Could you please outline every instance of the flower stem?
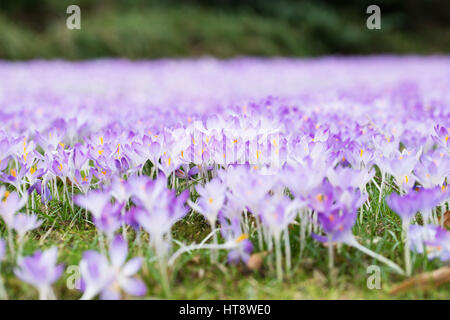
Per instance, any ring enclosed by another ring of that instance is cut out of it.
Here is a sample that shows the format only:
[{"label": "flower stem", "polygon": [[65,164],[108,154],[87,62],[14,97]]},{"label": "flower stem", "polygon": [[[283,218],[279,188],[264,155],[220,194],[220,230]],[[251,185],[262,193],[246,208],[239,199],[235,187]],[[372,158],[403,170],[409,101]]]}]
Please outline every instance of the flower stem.
[{"label": "flower stem", "polygon": [[409,226],[409,221],[405,221],[404,223],[403,221],[403,226],[404,246],[404,254],[405,262],[406,276],[410,276],[412,272],[412,267],[411,262],[410,251],[409,246],[410,248],[409,241],[410,243],[409,236],[408,228]]},{"label": "flower stem", "polygon": [[291,267],[291,250],[290,245],[289,232],[287,226],[284,233],[285,246],[286,262],[286,269],[288,276],[290,275]]},{"label": "flower stem", "polygon": [[279,236],[275,238],[276,254],[276,263],[277,279],[280,283],[283,279],[282,263],[281,250],[281,241],[280,236]]},{"label": "flower stem", "polygon": [[167,264],[167,261],[165,256],[160,256],[158,260],[159,260],[159,265],[160,271],[162,278],[162,283],[164,292],[166,297],[169,298],[171,297],[171,293],[169,279]]},{"label": "flower stem", "polygon": [[382,262],[387,265],[401,275],[404,275],[404,271],[396,264],[390,260],[379,254],[378,254],[367,248],[358,243],[358,242],[355,241],[351,243],[352,246],[366,254]]},{"label": "flower stem", "polygon": [[329,277],[331,282],[334,283],[334,276],[333,272],[334,266],[334,255],[333,244],[331,236],[329,236],[328,245],[328,261]]}]

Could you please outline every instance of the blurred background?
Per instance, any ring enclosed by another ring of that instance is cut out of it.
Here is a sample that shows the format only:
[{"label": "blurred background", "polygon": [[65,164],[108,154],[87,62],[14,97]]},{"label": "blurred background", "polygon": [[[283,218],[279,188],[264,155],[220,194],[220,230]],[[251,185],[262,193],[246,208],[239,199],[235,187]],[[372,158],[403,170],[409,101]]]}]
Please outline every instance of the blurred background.
[{"label": "blurred background", "polygon": [[[227,58],[238,56],[313,56],[329,54],[371,54],[384,53],[407,54],[441,54],[450,53],[450,0],[353,0],[349,1],[335,0],[300,1],[296,0],[100,0],[0,0],[0,59],[19,60],[37,58],[83,59],[105,57],[122,57],[131,59],[212,56]],[[75,3],[81,7],[81,30],[67,30],[66,25],[66,7]],[[381,30],[367,30],[366,25],[366,7],[376,3],[381,9]]]}]

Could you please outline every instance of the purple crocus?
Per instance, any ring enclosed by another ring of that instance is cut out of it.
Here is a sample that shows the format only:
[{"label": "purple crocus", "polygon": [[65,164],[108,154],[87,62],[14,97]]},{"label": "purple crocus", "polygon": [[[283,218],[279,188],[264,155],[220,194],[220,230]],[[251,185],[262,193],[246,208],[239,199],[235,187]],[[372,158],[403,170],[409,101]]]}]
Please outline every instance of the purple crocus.
[{"label": "purple crocus", "polygon": [[86,195],[80,195],[75,198],[75,203],[80,206],[91,212],[94,217],[100,217],[106,205],[106,204],[110,202],[111,197],[109,193],[100,191],[99,190],[89,191]]},{"label": "purple crocus", "polygon": [[157,250],[161,250],[164,245],[164,237],[169,234],[173,225],[187,214],[187,210],[185,203],[189,195],[188,191],[184,192],[177,197],[174,190],[165,189],[157,196],[158,202],[154,204],[153,210],[150,211],[146,209],[136,212],[136,219],[145,231],[149,232],[151,244],[157,247]]},{"label": "purple crocus", "polygon": [[14,224],[14,217],[17,212],[24,207],[27,201],[27,196],[20,198],[16,192],[10,192],[4,191],[3,196],[3,201],[0,202],[0,215],[3,219],[6,224],[9,228],[13,228]]},{"label": "purple crocus", "polygon": [[436,125],[434,128],[435,134],[437,134],[432,136],[432,137],[436,143],[437,143],[448,150],[450,149],[450,144],[449,140],[450,132],[450,128],[448,129],[443,126],[439,125]]},{"label": "purple crocus", "polygon": [[123,206],[124,208],[125,203],[119,203],[117,202],[113,204],[108,202],[103,208],[99,215],[93,215],[93,221],[95,225],[100,231],[104,232],[109,240],[111,240],[114,234],[120,227],[122,223],[122,218],[121,213]]},{"label": "purple crocus", "polygon": [[415,215],[418,211],[418,198],[413,192],[403,196],[394,193],[385,199],[390,208],[394,211],[400,216],[402,220],[402,224],[404,243],[405,248],[404,250],[405,254],[404,254],[406,273],[409,277],[412,272],[412,268],[409,247],[409,226]]},{"label": "purple crocus", "polygon": [[395,193],[393,193],[386,198],[386,202],[391,209],[400,216],[405,223],[409,224],[410,222],[418,211],[417,198],[416,194],[411,193],[401,196]]},{"label": "purple crocus", "polygon": [[415,225],[411,225],[409,230],[410,240],[410,250],[414,251],[420,254],[424,254],[426,252],[428,259],[433,259],[438,258],[442,261],[450,260],[450,232],[437,225],[429,225],[423,226]]},{"label": "purple crocus", "polygon": [[318,212],[318,218],[319,222],[323,230],[327,235],[327,237],[317,235],[313,233],[312,236],[315,240],[322,242],[329,242],[327,241],[344,243],[352,245],[354,241],[354,237],[352,233],[352,229],[356,221],[356,211],[348,211],[339,209],[335,209],[328,212]]},{"label": "purple crocus", "polygon": [[210,224],[213,229],[220,210],[222,209],[225,199],[226,185],[217,178],[210,181],[203,186],[199,184],[196,188],[196,190],[200,196],[196,204],[189,202],[192,208],[202,214],[207,220]]},{"label": "purple crocus", "polygon": [[248,234],[243,233],[242,230],[239,218],[235,216],[230,219],[226,219],[224,215],[220,215],[219,220],[221,223],[221,233],[226,242],[234,242],[239,245],[228,253],[228,262],[235,264],[239,263],[241,260],[245,263],[249,260],[250,254],[253,250],[253,246],[251,242],[248,238]]},{"label": "purple crocus", "polygon": [[42,220],[39,220],[37,216],[33,214],[27,215],[29,214],[19,213],[14,216],[13,224],[13,228],[17,233],[19,237],[19,239],[23,239],[26,233],[30,231],[39,227],[43,222]]},{"label": "purple crocus", "polygon": [[122,291],[129,295],[136,296],[143,296],[146,292],[146,286],[142,281],[134,277],[141,267],[142,263],[142,258],[136,257],[126,261],[128,254],[128,243],[120,236],[116,236],[112,242],[109,249],[109,262],[106,257],[95,251],[87,251],[83,254],[83,258],[80,263],[81,281],[81,285],[84,292],[81,299],[91,299],[100,294],[101,299],[120,299]]},{"label": "purple crocus", "polygon": [[23,281],[32,285],[39,291],[39,299],[54,299],[55,297],[51,286],[61,275],[63,271],[63,264],[56,265],[58,252],[57,247],[53,247],[45,251],[37,251],[31,256],[19,258],[17,263],[18,267],[14,269],[14,272],[17,277]]}]

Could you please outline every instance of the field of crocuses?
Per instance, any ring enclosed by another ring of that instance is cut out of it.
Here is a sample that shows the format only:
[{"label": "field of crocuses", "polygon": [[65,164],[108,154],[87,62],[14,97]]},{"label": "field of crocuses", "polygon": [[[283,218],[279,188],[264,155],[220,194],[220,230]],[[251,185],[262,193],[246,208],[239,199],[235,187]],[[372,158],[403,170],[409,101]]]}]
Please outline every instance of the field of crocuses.
[{"label": "field of crocuses", "polygon": [[[249,298],[383,298],[393,286],[419,274],[444,268],[450,257],[449,175],[450,171],[450,57],[396,57],[384,56],[364,58],[279,59],[241,59],[222,61],[212,59],[143,61],[105,60],[84,62],[42,61],[0,63],[0,298],[16,299]],[[440,287],[403,293],[404,297],[448,298],[450,290],[446,283]],[[370,290],[368,266],[379,266],[380,290]]]}]

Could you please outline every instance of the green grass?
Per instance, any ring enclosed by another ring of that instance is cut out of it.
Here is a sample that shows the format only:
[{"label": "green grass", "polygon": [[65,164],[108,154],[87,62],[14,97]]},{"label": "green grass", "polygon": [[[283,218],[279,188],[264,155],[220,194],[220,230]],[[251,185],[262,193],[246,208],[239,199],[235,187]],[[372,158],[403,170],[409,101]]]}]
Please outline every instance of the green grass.
[{"label": "green grass", "polygon": [[[393,285],[405,279],[383,265],[353,248],[340,244],[335,251],[336,282],[331,286],[328,276],[327,248],[310,238],[307,239],[302,256],[299,255],[298,226],[294,225],[289,228],[293,263],[291,274],[281,283],[277,281],[271,255],[265,256],[261,269],[252,272],[243,264],[236,266],[226,264],[226,252],[219,252],[219,263],[211,264],[209,251],[203,250],[183,254],[177,261],[170,274],[171,292],[170,299],[393,299],[448,299],[450,292],[450,283],[429,291],[414,290],[392,297],[389,292]],[[64,262],[66,266],[78,264],[85,250],[99,250],[97,232],[92,223],[85,220],[85,211],[76,207],[74,213],[68,204],[52,200],[46,208],[36,200],[37,207],[36,212],[44,222],[38,230],[30,233],[27,237],[24,249],[24,255],[32,254],[35,250],[55,246],[59,247],[59,261]],[[360,243],[403,266],[403,250],[399,217],[388,208],[384,202],[378,207],[378,189],[369,184],[368,189],[371,201],[371,210],[363,210],[363,219],[355,224],[354,233]],[[141,247],[135,244],[133,231],[129,231],[130,256],[144,256],[145,262],[138,275],[146,282],[148,289],[147,298],[167,298],[161,285],[160,276],[153,252],[147,244],[147,236],[143,235]],[[196,213],[192,213],[174,226],[172,232],[174,238],[187,244],[200,241],[210,232],[210,228],[202,216]],[[8,296],[13,299],[36,299],[37,295],[36,290],[14,277],[13,272],[14,264],[8,258],[2,265],[2,272]],[[413,274],[435,270],[443,265],[438,261],[428,261],[424,256],[412,253]],[[71,274],[65,272],[54,286],[56,295],[60,299],[78,299],[80,295],[79,291],[67,289],[66,283]],[[367,289],[367,267],[373,264],[381,266],[381,290]],[[0,237],[6,237],[3,223]],[[255,235],[251,240],[257,249],[257,240]],[[178,188],[185,189],[188,185],[182,183]],[[386,190],[387,194],[393,191],[389,189],[390,181]]]}]

